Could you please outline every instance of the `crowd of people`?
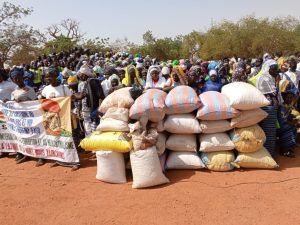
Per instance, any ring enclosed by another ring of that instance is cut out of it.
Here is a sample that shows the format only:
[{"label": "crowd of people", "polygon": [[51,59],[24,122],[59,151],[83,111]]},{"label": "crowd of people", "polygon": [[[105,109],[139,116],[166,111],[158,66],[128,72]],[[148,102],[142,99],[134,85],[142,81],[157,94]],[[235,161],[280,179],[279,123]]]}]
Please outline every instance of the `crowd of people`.
[{"label": "crowd of people", "polygon": [[[72,97],[72,121],[74,141],[77,147],[80,140],[94,131],[102,116],[98,110],[100,103],[107,95],[123,87],[133,87],[134,99],[146,89],[156,88],[168,92],[173,88],[180,85],[187,85],[193,88],[197,94],[209,91],[221,92],[223,86],[232,82],[247,82],[256,86],[266,97],[270,101],[270,105],[262,108],[270,114],[261,125],[266,133],[268,141],[266,147],[271,153],[275,151],[275,142],[279,142],[281,154],[288,157],[295,157],[294,150],[297,143],[297,130],[299,126],[297,118],[300,107],[299,91],[300,71],[300,53],[283,58],[281,51],[273,55],[266,53],[261,58],[251,59],[233,57],[210,61],[198,60],[196,62],[186,59],[163,61],[138,54],[133,55],[123,52],[92,53],[89,49],[75,48],[68,52],[54,53],[50,55],[43,55],[29,65],[5,66],[0,65],[0,100],[4,102],[9,101],[22,102],[45,98],[47,99],[68,96]],[[21,163],[29,160],[27,156],[17,153],[16,162]],[[46,160],[38,159],[37,166],[43,165]],[[0,153],[2,158],[8,153]]]}]

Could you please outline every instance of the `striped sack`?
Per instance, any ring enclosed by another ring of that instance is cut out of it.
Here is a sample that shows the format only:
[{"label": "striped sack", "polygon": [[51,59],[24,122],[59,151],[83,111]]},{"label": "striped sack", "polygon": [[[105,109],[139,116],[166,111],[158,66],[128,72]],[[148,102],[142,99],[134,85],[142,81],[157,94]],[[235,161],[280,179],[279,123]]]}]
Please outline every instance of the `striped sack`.
[{"label": "striped sack", "polygon": [[178,114],[189,113],[197,109],[201,106],[201,103],[199,98],[196,93],[191,87],[187,86],[177,86],[169,92],[167,96],[165,101],[166,109],[166,113],[169,114]]},{"label": "striped sack", "polygon": [[143,94],[135,100],[134,104],[131,107],[129,113],[129,117],[132,119],[139,120],[142,116],[147,118],[151,121],[156,123],[162,121],[165,115],[165,104],[164,104],[167,94],[163,91],[156,89],[149,89]]},{"label": "striped sack", "polygon": [[209,91],[200,95],[200,99],[203,105],[198,111],[197,114],[197,118],[203,120],[221,120],[233,118],[239,115],[240,113],[239,111],[235,109],[230,106],[228,98],[224,95],[218,92],[214,91]]}]

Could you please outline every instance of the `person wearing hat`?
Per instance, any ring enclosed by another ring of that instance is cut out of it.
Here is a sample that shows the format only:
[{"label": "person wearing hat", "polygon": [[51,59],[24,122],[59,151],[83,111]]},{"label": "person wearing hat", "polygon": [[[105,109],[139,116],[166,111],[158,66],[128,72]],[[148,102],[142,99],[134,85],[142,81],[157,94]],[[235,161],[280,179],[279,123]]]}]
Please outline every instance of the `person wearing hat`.
[{"label": "person wearing hat", "polygon": [[50,99],[51,98],[56,98],[61,97],[70,96],[73,94],[72,93],[68,87],[64,85],[60,84],[60,83],[57,79],[59,73],[56,67],[52,66],[49,66],[45,71],[45,80],[47,84],[42,91],[41,96],[42,94],[42,98]]}]

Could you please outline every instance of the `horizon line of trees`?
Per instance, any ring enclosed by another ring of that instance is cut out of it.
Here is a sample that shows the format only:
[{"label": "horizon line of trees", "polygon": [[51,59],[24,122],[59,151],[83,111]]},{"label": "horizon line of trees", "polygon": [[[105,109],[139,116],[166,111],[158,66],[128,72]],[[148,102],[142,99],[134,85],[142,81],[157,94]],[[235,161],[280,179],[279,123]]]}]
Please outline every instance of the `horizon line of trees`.
[{"label": "horizon line of trees", "polygon": [[55,52],[68,51],[76,47],[88,48],[93,52],[98,52],[111,50],[118,51],[125,51],[133,54],[138,53],[155,57],[161,60],[167,60],[183,58],[196,59],[200,58],[206,60],[237,56],[245,58],[253,58],[261,56],[266,52],[273,54],[279,51],[287,55],[300,51],[300,21],[294,17],[289,16],[272,19],[264,18],[257,18],[252,15],[243,17],[239,21],[235,22],[224,20],[219,23],[213,24],[204,32],[195,30],[186,35],[179,35],[173,38],[170,37],[158,38],[153,35],[152,31],[148,30],[143,35],[143,43],[139,45],[132,43],[126,38],[112,41],[108,38],[102,38],[98,37],[90,39],[85,38],[86,34],[81,32],[80,25],[78,21],[71,19],[66,19],[57,24],[54,24],[47,27],[44,33],[26,24],[20,22],[23,17],[28,16],[33,12],[33,8],[27,8],[4,1],[0,9],[0,63],[10,59],[14,64],[27,63],[41,55]]}]

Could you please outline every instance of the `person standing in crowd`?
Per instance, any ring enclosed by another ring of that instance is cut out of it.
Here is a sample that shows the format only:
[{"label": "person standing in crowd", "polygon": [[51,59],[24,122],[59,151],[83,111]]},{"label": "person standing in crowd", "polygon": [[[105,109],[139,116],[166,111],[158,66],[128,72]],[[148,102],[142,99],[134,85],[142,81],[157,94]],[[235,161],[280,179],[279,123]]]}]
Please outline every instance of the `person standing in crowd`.
[{"label": "person standing in crowd", "polygon": [[201,89],[201,93],[203,93],[209,91],[214,91],[221,92],[222,87],[223,85],[220,79],[217,74],[217,71],[213,69],[209,71],[209,80],[206,81],[204,85]]},{"label": "person standing in crowd", "polygon": [[34,73],[30,70],[30,66],[28,65],[27,64],[24,68],[24,82],[26,86],[33,87],[34,85],[33,81],[34,79]]},{"label": "person standing in crowd", "polygon": [[247,82],[248,78],[247,74],[246,73],[246,65],[244,61],[240,61],[240,63],[239,61],[235,70],[232,78],[232,82]]},{"label": "person standing in crowd", "polygon": [[[15,67],[10,72],[10,76],[13,82],[17,85],[15,89],[12,93],[11,96],[11,100],[18,102],[30,101],[38,99],[37,98],[37,96],[33,88],[27,85],[25,85],[24,78],[24,73],[23,69]],[[30,159],[30,157],[18,152],[16,156],[16,163],[19,164],[24,162]],[[44,164],[44,160],[40,158],[36,164],[36,167],[40,166]]]},{"label": "person standing in crowd", "polygon": [[[13,82],[8,81],[8,75],[6,70],[2,68],[0,68],[0,101],[5,102],[11,99],[11,93],[15,90],[16,86]],[[1,152],[0,153],[0,158],[5,157],[9,155],[9,153]]]},{"label": "person standing in crowd", "polygon": [[[42,97],[43,98],[48,99],[62,97],[72,96],[72,93],[68,87],[62,84],[57,80],[59,73],[59,72],[55,66],[49,66],[45,71],[45,81],[47,85],[43,89],[41,93]],[[56,162],[53,166],[58,165],[64,166],[71,167],[73,171],[78,169],[79,167],[79,163],[65,163],[57,161]]]},{"label": "person standing in crowd", "polygon": [[265,146],[272,156],[276,155],[276,148],[275,150],[276,142],[277,116],[278,108],[282,101],[278,91],[279,79],[279,68],[277,62],[274,60],[266,60],[263,66],[263,70],[261,75],[257,81],[256,86],[264,95],[269,101],[271,105],[261,108],[268,113],[267,118],[263,120],[260,124],[261,127],[264,131],[266,135],[266,139]]},{"label": "person standing in crowd", "polygon": [[[130,65],[126,67],[125,74],[125,78],[122,80],[122,84],[126,87],[132,87],[134,83],[135,84],[142,87],[144,86],[144,84],[142,80],[139,75],[139,73],[135,66],[131,65]],[[135,82],[136,80],[136,84]]]},{"label": "person standing in crowd", "polygon": [[278,119],[279,125],[278,134],[280,150],[280,154],[287,157],[295,157],[294,149],[297,143],[297,132],[296,128],[297,124],[295,120],[292,115],[293,106],[294,100],[297,95],[293,89],[294,88],[290,88],[294,85],[293,84],[291,80],[285,80],[282,84],[280,89],[280,93],[283,100],[282,104],[279,107]]}]

